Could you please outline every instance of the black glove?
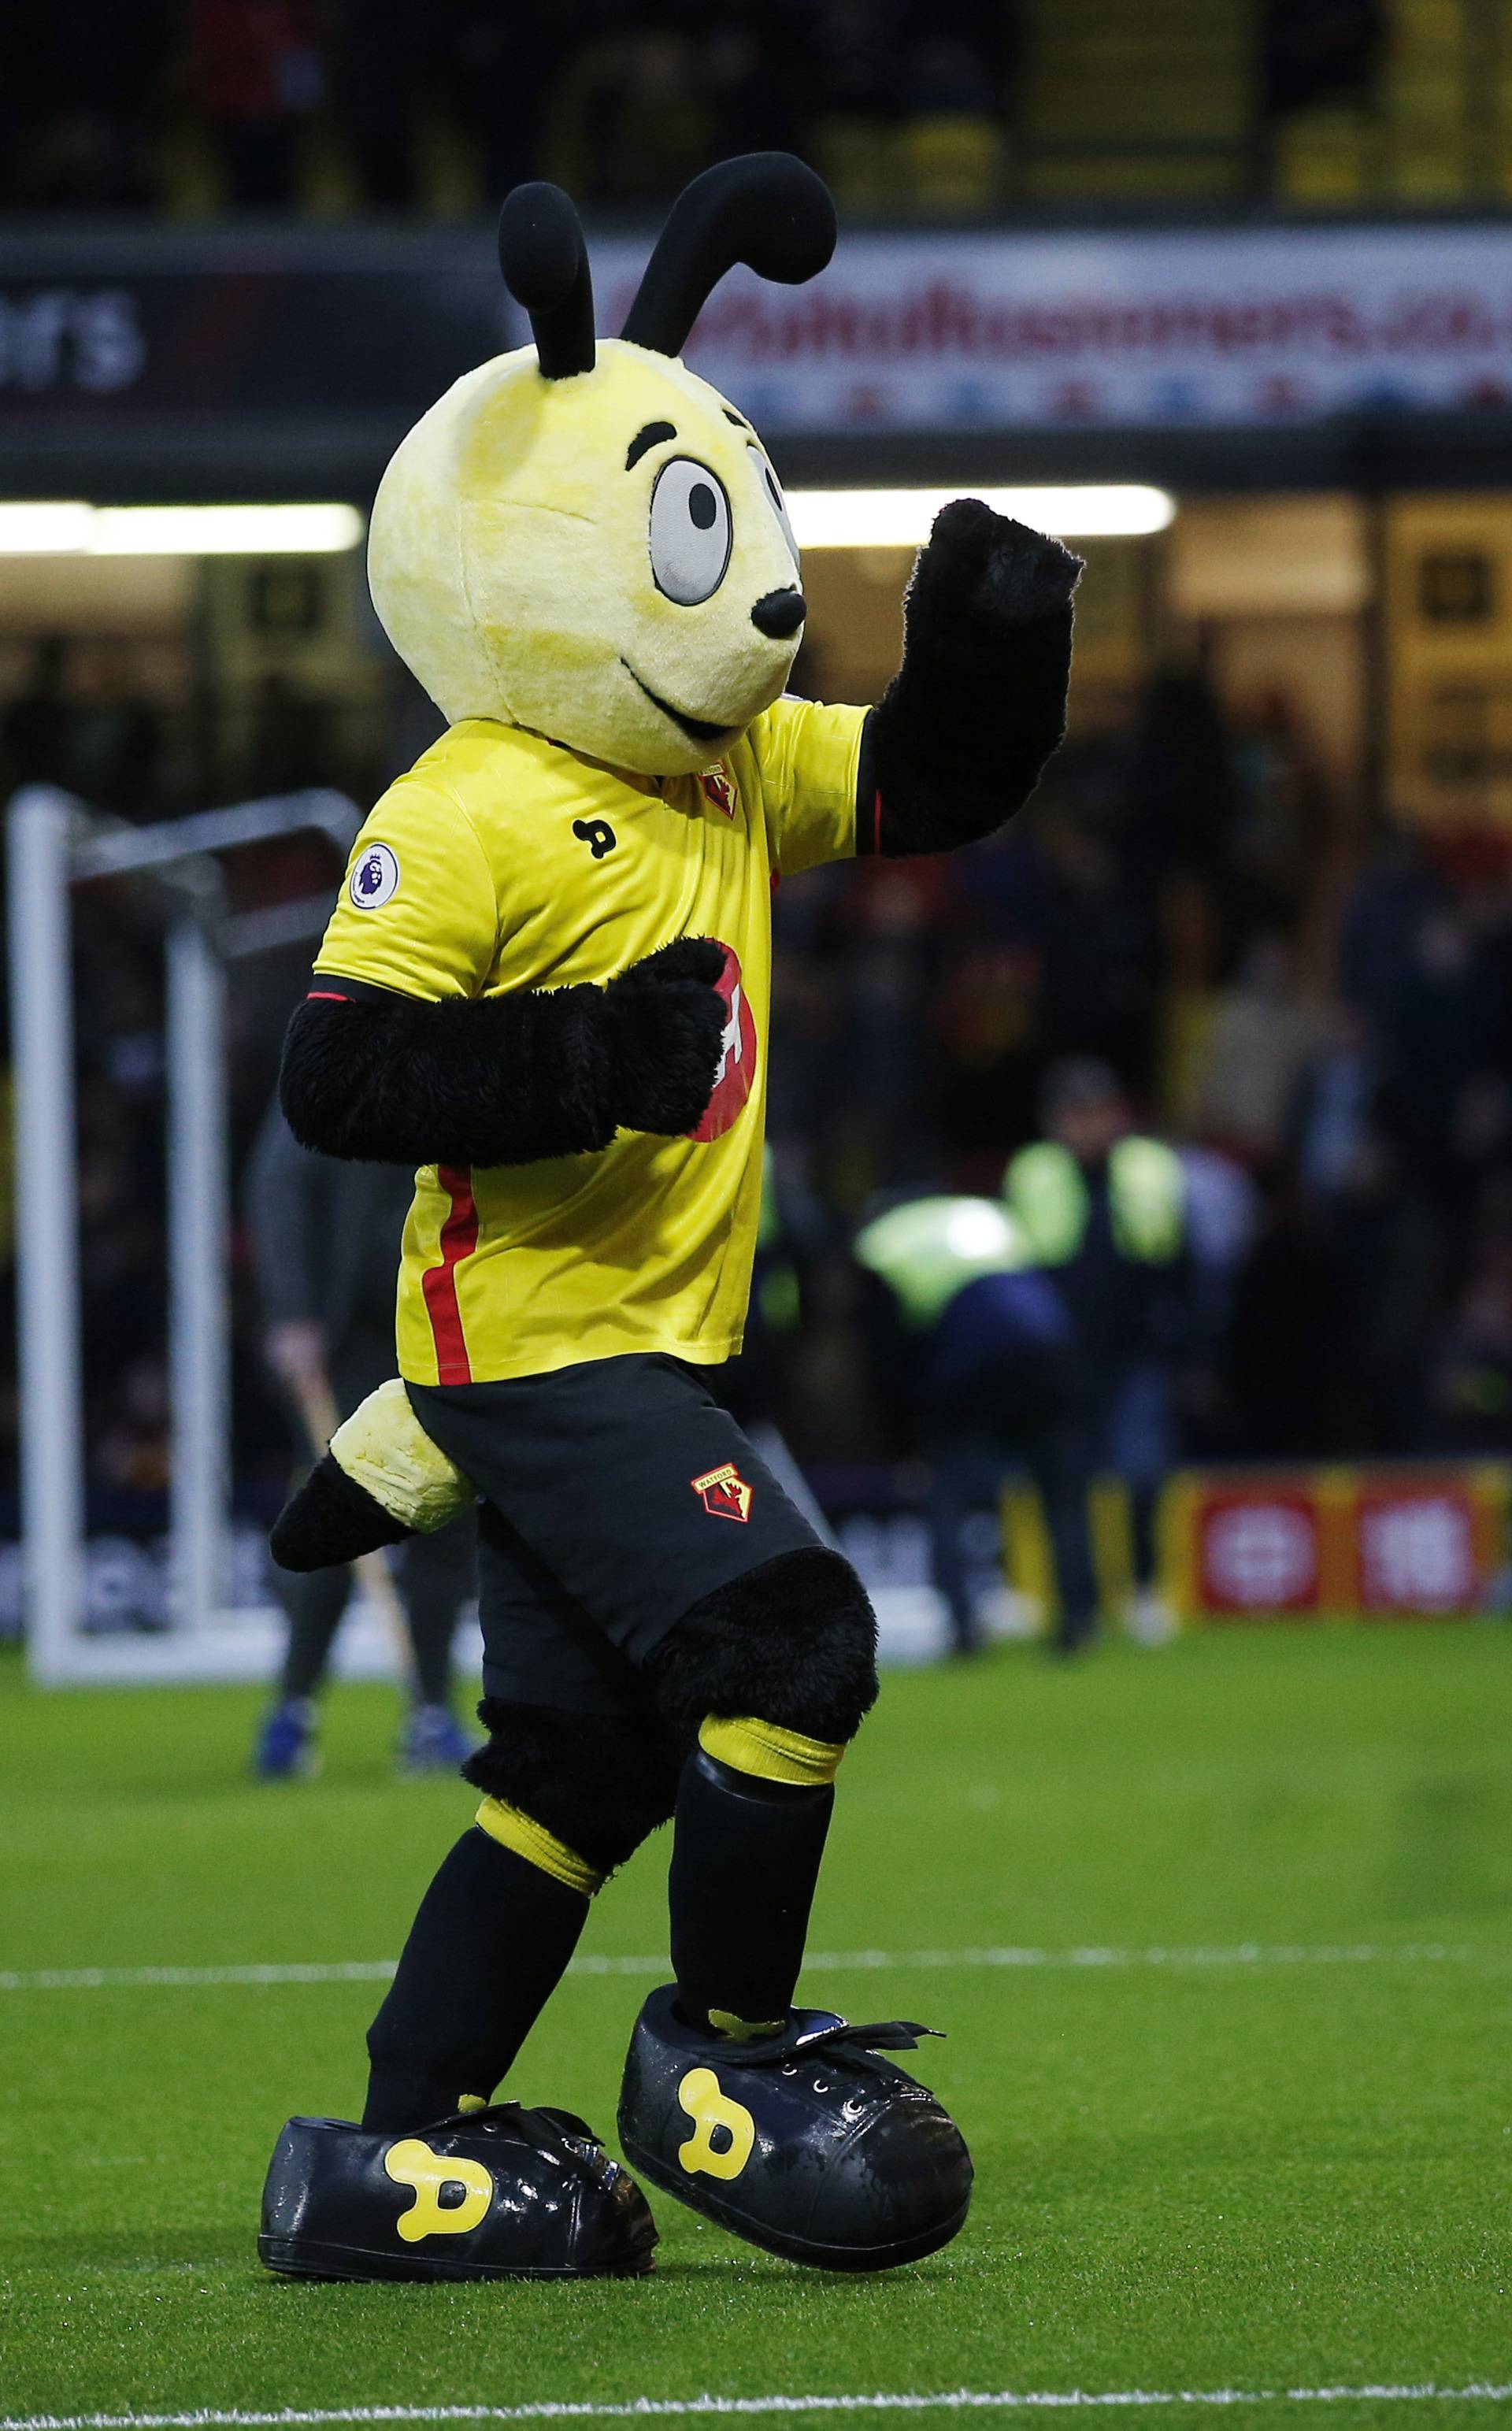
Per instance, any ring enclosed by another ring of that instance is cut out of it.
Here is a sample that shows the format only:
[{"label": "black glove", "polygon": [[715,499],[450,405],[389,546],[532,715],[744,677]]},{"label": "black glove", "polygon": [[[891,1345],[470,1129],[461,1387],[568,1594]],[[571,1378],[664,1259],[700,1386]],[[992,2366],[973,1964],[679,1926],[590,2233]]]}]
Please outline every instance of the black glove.
[{"label": "black glove", "polygon": [[729,1011],[716,986],[725,967],[725,949],[710,938],[680,938],[669,944],[610,981],[604,991],[605,1019],[611,1061],[608,1109],[615,1124],[632,1131],[678,1136],[693,1131],[708,1107],[717,1075]]},{"label": "black glove", "polygon": [[904,598],[905,646],[901,666],[865,729],[857,809],[858,848],[895,856],[943,850],[981,838],[1000,826],[1027,798],[1065,729],[1072,631],[1072,598],[1084,562],[1060,544],[969,498],[950,502],[937,516]]},{"label": "black glove", "polygon": [[952,500],[936,515],[930,537],[916,564],[905,603],[905,627],[910,643],[990,650],[996,643],[1012,642],[1041,618],[1064,619],[1084,569],[1084,562],[1057,541],[995,511],[977,498]]}]

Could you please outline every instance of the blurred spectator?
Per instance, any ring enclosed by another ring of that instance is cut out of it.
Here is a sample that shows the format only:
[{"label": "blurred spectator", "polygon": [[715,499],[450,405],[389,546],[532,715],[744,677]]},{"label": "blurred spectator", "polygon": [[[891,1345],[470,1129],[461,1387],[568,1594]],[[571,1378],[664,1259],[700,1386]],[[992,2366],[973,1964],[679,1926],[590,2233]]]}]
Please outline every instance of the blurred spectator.
[{"label": "blurred spectator", "polygon": [[1159,668],[1145,689],[1136,723],[1130,782],[1134,815],[1152,857],[1186,869],[1206,871],[1222,863],[1238,800],[1238,782],[1232,734],[1206,663],[1205,651],[1194,662]]},{"label": "blurred spectator", "polygon": [[1037,1263],[1052,1275],[1069,1316],[1083,1372],[1084,1416],[1078,1453],[1084,1484],[1102,1469],[1122,1478],[1130,1496],[1136,1629],[1151,1637],[1166,1626],[1155,1595],[1157,1558],[1154,1526],[1159,1492],[1178,1455],[1177,1375],[1192,1351],[1197,1305],[1188,1226],[1186,1179],[1179,1158],[1165,1143],[1135,1134],[1129,1101],[1112,1069],[1087,1059],[1057,1064],[1047,1078],[1043,1104],[1046,1139],[1020,1151],[1010,1163],[1004,1183],[1007,1202]]},{"label": "blurred spectator", "polygon": [[323,96],[325,78],[313,7],[303,0],[190,0],[191,80],[194,104],[216,154],[228,202],[234,207],[261,210],[287,210],[295,197],[300,126]]},{"label": "blurred spectator", "polygon": [[1341,989],[1367,1023],[1379,1060],[1384,1119],[1410,1165],[1436,1186],[1451,1171],[1453,1130],[1460,1086],[1504,1027],[1496,966],[1475,927],[1470,904],[1429,862],[1421,845],[1398,839],[1358,882],[1347,912],[1340,953]]},{"label": "blurred spectator", "polygon": [[1266,1159],[1280,1149],[1303,1069],[1319,1042],[1323,1014],[1298,996],[1293,951],[1285,938],[1272,933],[1258,936],[1248,949],[1234,983],[1215,998],[1204,1065],[1196,1092],[1195,1121],[1201,1133],[1252,1162]]}]

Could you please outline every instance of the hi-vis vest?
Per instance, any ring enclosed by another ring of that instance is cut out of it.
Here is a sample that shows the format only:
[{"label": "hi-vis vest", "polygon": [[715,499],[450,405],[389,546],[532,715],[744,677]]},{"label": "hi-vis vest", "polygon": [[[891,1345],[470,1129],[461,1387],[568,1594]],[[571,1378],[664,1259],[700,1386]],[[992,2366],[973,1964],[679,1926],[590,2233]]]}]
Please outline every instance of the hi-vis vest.
[{"label": "hi-vis vest", "polygon": [[[1154,1265],[1170,1263],[1182,1253],[1185,1226],[1185,1177],[1179,1156],[1162,1142],[1132,1135],[1116,1144],[1109,1160],[1109,1197],[1113,1235],[1117,1249],[1131,1261]],[[1040,1263],[1052,1267],[1071,1264],[1083,1246],[1090,1213],[1090,1197],[1081,1168],[1067,1148],[1044,1141],[1025,1148],[1010,1162],[1004,1180],[1004,1197]]]},{"label": "hi-vis vest", "polygon": [[959,1289],[986,1274],[1019,1272],[1034,1264],[1018,1225],[1000,1202],[973,1197],[933,1197],[900,1204],[870,1222],[858,1236],[854,1246],[857,1261],[880,1276],[893,1290],[905,1324],[919,1330],[933,1324]]}]

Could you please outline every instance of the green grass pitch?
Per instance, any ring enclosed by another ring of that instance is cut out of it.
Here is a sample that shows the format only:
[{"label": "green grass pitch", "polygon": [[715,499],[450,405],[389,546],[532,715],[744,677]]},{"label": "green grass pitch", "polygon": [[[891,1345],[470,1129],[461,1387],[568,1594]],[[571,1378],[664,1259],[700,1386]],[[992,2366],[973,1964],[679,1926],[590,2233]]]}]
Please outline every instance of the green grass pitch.
[{"label": "green grass pitch", "polygon": [[[660,2199],[661,2269],[644,2284],[459,2289],[301,2286],[261,2275],[253,2246],[263,2164],[283,2116],[358,2104],[372,1982],[39,1985],[38,1972],[390,1959],[429,1870],[470,1812],[462,1787],[392,1778],[393,1698],[374,1687],[332,1694],[320,1780],[261,1788],[243,1769],[258,1700],[244,1690],[31,1694],[11,1659],[0,1668],[0,2424],[45,2416],[570,2404],[882,2393],[1135,2397],[1134,2421],[1192,2419],[1191,2397],[1240,2391],[1228,2422],[1512,2421],[1512,1641],[1497,1626],[1213,1633],[1151,1654],[1119,1645],[1068,1668],[1020,1647],[930,1674],[894,1676],[848,1764],[815,1930],[807,1994],[861,2017],[912,2016],[948,2030],[920,2058],[974,2147],[979,2190],[968,2228],[946,2254],[887,2278],[851,2282],[771,2261]],[[575,2107],[611,2132],[623,2042],[649,1975],[587,1969],[570,1977],[524,2055],[512,2089]],[[663,1842],[603,1894],[583,1948],[592,1962],[664,1950]]]}]

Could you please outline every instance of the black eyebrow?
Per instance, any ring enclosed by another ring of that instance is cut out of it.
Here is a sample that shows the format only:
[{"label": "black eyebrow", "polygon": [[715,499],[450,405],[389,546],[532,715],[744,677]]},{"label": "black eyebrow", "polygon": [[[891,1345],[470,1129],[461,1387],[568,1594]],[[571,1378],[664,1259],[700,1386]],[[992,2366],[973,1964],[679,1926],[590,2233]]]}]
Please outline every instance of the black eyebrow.
[{"label": "black eyebrow", "polygon": [[674,426],[667,421],[654,421],[643,427],[630,444],[626,459],[626,471],[630,470],[650,447],[664,440],[675,440],[678,434]]},{"label": "black eyebrow", "polygon": [[745,418],[728,406],[723,409],[726,419],[738,428],[748,430],[752,428]]}]

